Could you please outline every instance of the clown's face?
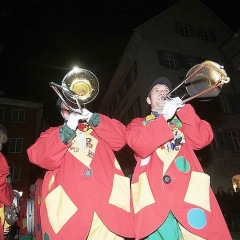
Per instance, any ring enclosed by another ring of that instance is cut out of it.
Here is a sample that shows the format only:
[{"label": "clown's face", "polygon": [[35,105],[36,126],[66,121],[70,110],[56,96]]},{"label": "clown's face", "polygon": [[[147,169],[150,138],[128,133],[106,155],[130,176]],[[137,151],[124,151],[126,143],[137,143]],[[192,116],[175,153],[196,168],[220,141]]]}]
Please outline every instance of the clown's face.
[{"label": "clown's face", "polygon": [[152,106],[151,107],[152,110],[155,111],[161,112],[163,109],[164,105],[166,101],[166,97],[169,92],[170,92],[169,88],[165,85],[160,84],[156,84],[151,90],[149,94],[149,97],[147,97],[147,103]]}]

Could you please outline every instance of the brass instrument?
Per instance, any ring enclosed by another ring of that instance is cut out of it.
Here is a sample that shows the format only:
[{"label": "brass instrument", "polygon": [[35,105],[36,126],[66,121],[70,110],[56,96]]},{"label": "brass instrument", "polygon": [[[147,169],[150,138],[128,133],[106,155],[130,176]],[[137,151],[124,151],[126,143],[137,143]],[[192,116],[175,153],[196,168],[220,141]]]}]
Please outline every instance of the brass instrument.
[{"label": "brass instrument", "polygon": [[[172,90],[171,90],[167,96],[167,99],[171,99],[170,95],[177,89],[185,83],[185,87],[187,92],[181,98],[184,103],[189,101],[195,98],[208,99],[216,96],[220,93],[223,84],[227,83],[231,80],[227,75],[226,70],[225,72],[224,67],[212,61],[208,60],[200,64],[195,65],[190,69],[186,75],[186,79],[184,80]],[[184,100],[183,98],[187,96],[191,96]]]},{"label": "brass instrument", "polygon": [[10,225],[14,225],[15,223],[19,218],[18,219],[18,215],[20,208],[20,195],[18,191],[17,190],[13,190],[14,196],[14,198],[11,206],[4,206],[4,213],[6,222]]},{"label": "brass instrument", "polygon": [[81,105],[83,105],[88,103],[95,99],[99,91],[99,83],[97,78],[93,73],[88,70],[80,68],[74,68],[65,75],[62,81],[62,85],[60,85],[54,82],[49,82],[50,86],[58,95],[66,106],[70,111],[75,111],[76,106],[81,110]]}]

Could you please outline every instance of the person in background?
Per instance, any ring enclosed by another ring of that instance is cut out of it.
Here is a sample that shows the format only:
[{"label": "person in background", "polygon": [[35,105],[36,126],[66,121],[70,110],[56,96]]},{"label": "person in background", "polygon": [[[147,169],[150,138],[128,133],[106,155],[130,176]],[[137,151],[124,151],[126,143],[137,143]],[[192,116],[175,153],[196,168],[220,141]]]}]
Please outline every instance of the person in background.
[{"label": "person in background", "polygon": [[186,240],[201,239],[213,240],[220,239],[228,240],[232,239],[214,195],[210,187],[210,176],[204,173],[202,168],[194,152],[196,150],[202,149],[212,141],[213,133],[209,123],[200,119],[190,104],[184,104],[180,98],[178,97],[167,100],[167,96],[173,86],[167,77],[159,77],[151,85],[146,101],[151,107],[151,114],[143,118],[138,118],[134,119],[128,124],[126,132],[126,138],[127,144],[134,150],[137,163],[133,174],[131,187],[132,191],[135,217],[135,229],[136,239],[155,240],[178,240],[182,239]]},{"label": "person in background", "polygon": [[236,192],[237,203],[238,201],[237,210],[238,224],[239,226],[240,222],[240,203],[239,205],[240,201],[240,187],[237,187],[236,190],[235,194]]},{"label": "person in background", "polygon": [[229,188],[228,191],[228,202],[230,210],[230,224],[231,228],[233,224],[234,227],[234,230],[237,231],[238,231],[238,211],[237,213],[238,206],[240,203],[240,202],[238,202],[237,196],[233,188]]},{"label": "person in background", "polygon": [[121,123],[102,114],[89,112],[85,107],[81,112],[78,108],[73,112],[69,112],[68,108],[59,100],[61,114],[65,120],[63,125],[56,127],[52,127],[41,135],[37,140],[27,151],[30,162],[39,166],[47,170],[44,179],[42,187],[42,203],[40,207],[42,234],[44,239],[58,240],[61,239],[80,239],[117,240],[126,237],[134,237],[133,219],[130,197],[130,179],[124,175],[115,156],[113,151],[118,151],[126,144],[125,139],[125,135],[126,127]]},{"label": "person in background", "polygon": [[4,210],[4,206],[8,206],[9,208],[12,204],[14,199],[14,193],[12,188],[10,184],[10,180],[9,175],[10,177],[9,167],[7,162],[5,158],[1,152],[2,150],[3,144],[4,144],[8,141],[7,130],[4,126],[0,124],[0,240],[4,240],[4,229],[5,219]]},{"label": "person in background", "polygon": [[42,231],[41,222],[40,209],[42,202],[42,188],[43,180],[45,172],[45,170],[42,170],[42,173],[38,179],[36,180],[35,185],[36,186],[34,202],[34,235],[36,240],[41,240],[42,238]]},{"label": "person in background", "polygon": [[19,237],[21,240],[26,239],[32,238],[33,237],[34,217],[34,202],[36,186],[35,184],[31,184],[29,188],[29,195],[21,200],[20,204],[19,219],[17,223],[20,229],[19,233]]},{"label": "person in background", "polygon": [[228,198],[228,194],[223,190],[222,186],[219,186],[217,189],[217,193],[215,194],[216,198],[221,210],[227,225],[230,231],[232,230],[231,221],[231,215],[229,203]]}]

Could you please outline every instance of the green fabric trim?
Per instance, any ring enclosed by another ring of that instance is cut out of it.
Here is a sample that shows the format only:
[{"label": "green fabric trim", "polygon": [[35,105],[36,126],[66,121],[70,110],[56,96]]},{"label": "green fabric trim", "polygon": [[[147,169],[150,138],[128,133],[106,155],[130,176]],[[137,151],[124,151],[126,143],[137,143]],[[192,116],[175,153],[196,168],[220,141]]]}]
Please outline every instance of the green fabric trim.
[{"label": "green fabric trim", "polygon": [[93,114],[90,119],[88,123],[92,126],[97,127],[99,125],[100,121],[100,115],[97,113],[93,113]]},{"label": "green fabric trim", "polygon": [[19,237],[19,240],[32,240],[33,238],[34,237],[30,234],[26,234],[28,235],[23,235]]},{"label": "green fabric trim", "polygon": [[60,134],[60,138],[63,143],[66,144],[70,141],[76,136],[76,132],[69,127],[65,124],[60,128],[59,132]]},{"label": "green fabric trim", "polygon": [[163,224],[154,232],[146,238],[143,239],[146,240],[166,240],[164,239],[178,240],[182,239],[182,234],[177,220],[173,214],[171,213],[173,212],[169,212],[169,214],[167,218]]}]

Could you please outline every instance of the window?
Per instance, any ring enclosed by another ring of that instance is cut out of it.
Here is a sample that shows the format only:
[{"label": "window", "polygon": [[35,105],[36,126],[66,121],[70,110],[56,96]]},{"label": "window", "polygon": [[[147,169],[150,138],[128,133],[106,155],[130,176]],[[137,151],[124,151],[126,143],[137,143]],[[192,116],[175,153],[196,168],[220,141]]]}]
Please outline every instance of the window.
[{"label": "window", "polygon": [[218,149],[218,145],[215,137],[214,137],[210,145],[212,150],[217,150]]},{"label": "window", "polygon": [[21,169],[21,167],[19,166],[15,166],[12,171],[12,181],[20,181]]},{"label": "window", "polygon": [[22,138],[10,138],[9,141],[9,147],[8,152],[11,153],[20,153],[22,152],[23,140]]},{"label": "window", "polygon": [[12,122],[17,122],[21,123],[25,122],[25,110],[17,109],[13,109],[12,114]]},{"label": "window", "polygon": [[236,131],[231,131],[231,130],[227,133],[229,133],[229,136],[231,140],[235,150],[240,150],[240,142]]},{"label": "window", "polygon": [[135,80],[138,73],[137,70],[137,65],[136,60],[133,64],[133,65],[130,70],[130,81],[132,84]]},{"label": "window", "polygon": [[141,109],[139,105],[139,103],[137,100],[135,103],[134,101],[133,108],[133,114],[135,118],[140,116]]},{"label": "window", "polygon": [[216,41],[215,33],[214,31],[210,29],[196,28],[196,32],[198,37],[203,40],[208,41],[212,41],[212,42]]},{"label": "window", "polygon": [[201,37],[203,40],[210,41],[210,39],[209,32],[205,30],[201,30]]},{"label": "window", "polygon": [[192,36],[190,34],[190,30],[188,26],[180,25],[180,31],[183,36]]},{"label": "window", "polygon": [[196,65],[196,60],[192,59],[187,59],[187,63],[191,69],[193,67]]},{"label": "window", "polygon": [[182,36],[189,37],[194,37],[196,35],[195,31],[195,27],[192,25],[187,24],[185,23],[175,22],[175,26],[176,32],[182,35]]},{"label": "window", "polygon": [[121,87],[121,94],[122,92],[121,96],[124,97],[125,97],[125,96],[127,93],[127,89],[126,82],[124,82]]},{"label": "window", "polygon": [[236,72],[240,71],[240,53],[238,56],[233,59],[233,62],[234,68]]},{"label": "window", "polygon": [[0,108],[0,121],[4,121],[4,118],[5,108],[1,107]]},{"label": "window", "polygon": [[175,59],[173,55],[167,54],[165,52],[164,57],[165,61],[167,66],[171,68],[176,68],[176,66]]},{"label": "window", "polygon": [[219,98],[218,98],[220,102],[222,110],[224,113],[229,113],[230,111],[227,99],[228,98],[224,95],[219,95]]}]

